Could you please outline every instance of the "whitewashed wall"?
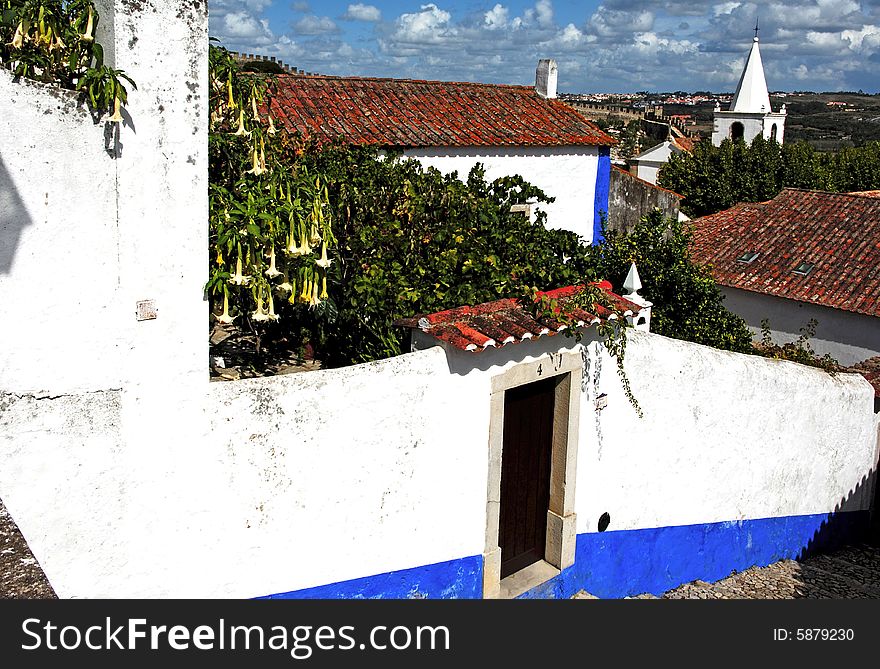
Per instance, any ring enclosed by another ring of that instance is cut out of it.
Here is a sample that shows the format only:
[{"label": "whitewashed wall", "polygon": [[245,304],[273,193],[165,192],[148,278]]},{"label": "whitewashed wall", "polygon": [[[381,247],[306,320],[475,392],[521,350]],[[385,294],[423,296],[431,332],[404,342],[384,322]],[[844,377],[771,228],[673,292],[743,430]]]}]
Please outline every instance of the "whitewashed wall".
[{"label": "whitewashed wall", "polygon": [[[487,403],[481,402],[480,385],[449,374],[444,354],[437,348],[394,359],[337,370],[204,385],[198,397],[155,399],[137,415],[126,416],[124,393],[109,392],[40,399],[0,394],[0,492],[60,597],[255,597],[482,554],[485,522]],[[153,441],[143,447],[137,433],[151,434]]]},{"label": "whitewashed wall", "polygon": [[465,180],[474,164],[481,163],[486,167],[486,179],[490,181],[504,176],[519,175],[557,200],[553,203],[539,205],[547,214],[547,227],[569,230],[578,234],[588,243],[592,242],[595,207],[595,192],[598,163],[598,149],[589,147],[515,147],[494,149],[485,147],[467,148],[444,147],[406,150],[405,156],[417,159],[425,166],[433,167],[446,174],[457,171],[460,179]]},{"label": "whitewashed wall", "polygon": [[725,307],[743,318],[752,332],[755,340],[760,340],[762,335],[761,321],[768,318],[773,341],[781,344],[795,341],[801,334],[800,330],[813,318],[817,321],[815,334],[808,342],[812,349],[820,355],[829,354],[842,364],[848,366],[880,354],[880,318],[752,292],[726,287],[721,289],[725,297]]},{"label": "whitewashed wall", "polygon": [[[863,479],[876,467],[876,432],[874,424],[872,388],[859,374],[830,375],[821,370],[793,363],[733,353],[635,331],[627,348],[626,369],[645,418],[639,419],[621,391],[614,362],[603,355],[598,385],[593,387],[594,357],[590,391],[583,399],[577,487],[579,532],[595,531],[600,514],[608,511],[612,520],[609,530],[623,530],[826,513],[870,508]],[[597,391],[608,393],[608,406],[597,414],[590,405]]]},{"label": "whitewashed wall", "polygon": [[[125,383],[182,383],[207,377],[207,307],[202,295],[207,269],[207,9],[203,2],[103,0],[99,37],[104,37],[114,64],[136,80],[139,90],[131,90],[123,125],[94,120],[72,93],[26,82],[14,83],[7,71],[0,71],[0,94],[9,102],[0,133],[0,288],[0,320],[15,325],[0,332],[0,377],[3,390],[57,393],[121,388]],[[151,321],[136,321],[136,303],[154,299],[160,317]]]}]

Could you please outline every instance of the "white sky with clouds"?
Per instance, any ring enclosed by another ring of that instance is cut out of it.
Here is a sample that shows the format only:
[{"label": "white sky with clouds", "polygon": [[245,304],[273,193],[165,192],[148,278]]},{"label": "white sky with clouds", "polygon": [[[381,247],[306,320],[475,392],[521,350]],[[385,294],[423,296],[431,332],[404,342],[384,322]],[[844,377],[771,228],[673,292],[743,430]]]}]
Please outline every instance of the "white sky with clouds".
[{"label": "white sky with clouds", "polygon": [[851,90],[880,91],[880,0],[754,0],[750,2],[694,0],[510,0],[506,2],[471,0],[366,0],[362,2],[306,0],[209,0],[211,35],[229,49],[272,56],[303,70],[328,74],[532,84],[538,58],[554,57],[560,64],[560,92],[613,92],[694,90],[733,91],[752,40],[755,18],[759,18],[762,56],[770,90]]}]

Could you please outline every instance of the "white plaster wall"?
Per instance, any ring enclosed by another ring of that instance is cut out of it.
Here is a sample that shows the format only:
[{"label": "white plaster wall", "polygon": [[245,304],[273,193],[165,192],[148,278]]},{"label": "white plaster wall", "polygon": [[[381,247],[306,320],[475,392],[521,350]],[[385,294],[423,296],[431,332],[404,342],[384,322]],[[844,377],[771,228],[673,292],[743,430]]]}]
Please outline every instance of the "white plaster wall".
[{"label": "white plaster wall", "polygon": [[760,340],[762,335],[761,326],[762,319],[769,319],[770,330],[773,340],[780,344],[794,341],[801,335],[800,331],[812,318],[818,322],[815,335],[808,342],[812,349],[820,355],[829,354],[843,365],[849,366],[868,358],[880,355],[880,318],[865,315],[733,288],[722,288],[725,298],[725,307],[743,318],[754,335],[754,340]]},{"label": "white plaster wall", "polygon": [[[450,374],[443,351],[436,348],[388,360],[342,369],[242,381],[205,384],[200,395],[162,401],[161,425],[147,417],[132,424],[126,414],[124,393],[111,392],[49,398],[0,394],[0,492],[60,597],[254,597],[481,554],[484,541],[489,406],[485,384]],[[132,435],[137,429],[155,438],[143,449]],[[150,397],[148,409],[156,408],[160,401]]]},{"label": "white plaster wall", "polygon": [[[831,376],[821,370],[792,363],[727,352],[646,333],[633,332],[627,347],[626,367],[634,393],[645,414],[640,420],[622,393],[614,362],[603,354],[596,384],[596,356],[591,359],[589,392],[583,395],[577,477],[578,532],[595,532],[600,515],[607,511],[611,517],[610,530],[621,530],[742,520],[870,508],[866,478],[876,465],[876,431],[873,413],[873,388],[859,375],[841,374]],[[608,406],[597,413],[592,405],[597,393],[608,393]]]},{"label": "white plaster wall", "polygon": [[719,146],[724,139],[730,138],[730,129],[733,123],[738,122],[744,126],[744,133],[743,138],[746,143],[750,143],[756,136],[760,134],[769,137],[769,125],[764,135],[764,116],[760,114],[753,115],[741,114],[732,114],[729,116],[724,112],[714,114],[714,128],[712,137],[712,141],[715,146]]},{"label": "white plaster wall", "polygon": [[657,177],[660,169],[665,163],[639,161],[637,164],[637,177],[653,184],[657,184]]},{"label": "white plaster wall", "polygon": [[419,160],[426,167],[433,167],[446,174],[457,171],[460,179],[465,180],[472,167],[478,163],[485,165],[487,181],[506,176],[519,175],[557,200],[553,203],[539,205],[547,214],[547,227],[569,230],[578,234],[588,243],[592,242],[595,207],[595,191],[598,163],[598,149],[593,147],[515,147],[494,149],[485,147],[467,148],[445,147],[406,150],[405,156]]},{"label": "white plaster wall", "polygon": [[22,80],[16,84],[7,70],[0,70],[0,96],[4,101],[4,121],[0,126],[0,320],[5,325],[0,332],[0,390],[67,392],[119,387],[126,316],[119,299],[120,254],[116,196],[116,160],[105,150],[104,123],[95,125],[87,108],[78,103],[74,93]]},{"label": "white plaster wall", "polygon": [[[72,93],[26,82],[13,83],[8,72],[0,71],[0,95],[10,102],[0,133],[0,296],[0,320],[11,324],[0,337],[0,390],[57,394],[148,384],[164,386],[207,379],[207,306],[201,293],[207,277],[207,11],[205,3],[180,0],[102,0],[100,31],[116,64],[136,80],[139,90],[131,90],[123,125],[94,120]],[[138,300],[156,300],[158,320],[137,322],[135,315]]]}]

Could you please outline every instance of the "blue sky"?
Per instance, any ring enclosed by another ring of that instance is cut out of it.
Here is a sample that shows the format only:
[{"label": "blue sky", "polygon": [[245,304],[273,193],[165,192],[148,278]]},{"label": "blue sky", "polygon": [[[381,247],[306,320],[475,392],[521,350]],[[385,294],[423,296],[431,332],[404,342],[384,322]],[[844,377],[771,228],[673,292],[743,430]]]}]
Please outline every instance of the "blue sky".
[{"label": "blue sky", "polygon": [[750,2],[693,0],[510,0],[501,2],[474,0],[365,0],[361,2],[306,0],[209,0],[211,34],[229,49],[272,56],[303,70],[338,75],[379,76],[524,84],[533,82],[537,59],[552,57],[559,62],[559,90],[566,92],[631,92],[641,90],[696,90],[733,91],[752,38],[756,16],[760,19],[762,56],[770,90],[880,90],[880,0],[754,0]]}]

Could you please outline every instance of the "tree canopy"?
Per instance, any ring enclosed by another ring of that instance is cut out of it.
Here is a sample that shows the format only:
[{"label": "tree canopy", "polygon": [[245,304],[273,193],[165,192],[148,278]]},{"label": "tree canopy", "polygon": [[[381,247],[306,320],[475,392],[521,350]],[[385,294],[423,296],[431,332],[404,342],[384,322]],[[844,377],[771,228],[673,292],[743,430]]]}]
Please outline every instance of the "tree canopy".
[{"label": "tree canopy", "polygon": [[880,189],[880,142],[872,142],[857,148],[846,148],[834,153],[819,152],[804,141],[782,145],[758,136],[750,144],[726,139],[717,148],[708,141],[697,142],[693,152],[671,156],[669,161],[660,171],[657,184],[683,195],[682,210],[691,217],[703,216],[727,209],[741,202],[758,202],[772,199],[785,187],[842,192]]}]

